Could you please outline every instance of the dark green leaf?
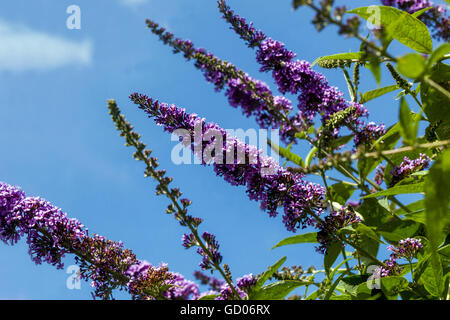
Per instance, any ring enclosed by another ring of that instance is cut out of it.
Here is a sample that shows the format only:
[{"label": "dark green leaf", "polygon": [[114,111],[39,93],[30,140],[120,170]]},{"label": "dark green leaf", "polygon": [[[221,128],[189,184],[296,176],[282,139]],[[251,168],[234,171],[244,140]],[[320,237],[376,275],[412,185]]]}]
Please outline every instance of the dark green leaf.
[{"label": "dark green leaf", "polygon": [[359,102],[362,104],[379,97],[388,93],[396,90],[400,88],[396,85],[392,85],[390,86],[389,86],[372,90],[369,91],[363,94]]},{"label": "dark green leaf", "polygon": [[429,69],[437,62],[447,54],[449,54],[450,52],[450,44],[448,43],[444,43],[436,49],[433,52],[428,59],[427,64],[427,69]]},{"label": "dark green leaf", "polygon": [[[410,211],[413,212],[417,211],[422,210],[425,208],[425,200],[422,199],[415,202],[409,204],[405,207]],[[400,208],[396,210],[395,211],[394,213],[399,216],[403,214],[407,214],[407,213],[404,208]]]},{"label": "dark green leaf", "polygon": [[389,277],[385,277],[380,279],[381,283],[381,287],[384,294],[389,297],[396,296],[402,291],[408,289],[408,285],[409,283],[405,278],[396,276],[391,276]]},{"label": "dark green leaf", "polygon": [[264,272],[262,276],[258,279],[256,284],[253,288],[252,292],[255,293],[259,290],[272,275],[283,265],[287,258],[288,257],[283,257],[273,265],[269,267],[267,271]]},{"label": "dark green leaf", "polygon": [[[445,95],[425,81],[421,82],[421,99],[423,104],[424,112],[431,123],[440,123],[436,130],[436,134],[440,140],[450,139],[450,106],[449,99]],[[429,76],[430,79],[448,91],[450,91],[450,66],[442,63],[437,63],[433,67]]]},{"label": "dark green leaf", "polygon": [[365,236],[376,241],[384,244],[384,242],[382,241],[378,235],[372,228],[365,225],[361,223],[359,223],[356,228],[356,231],[360,234]]},{"label": "dark green leaf", "polygon": [[441,258],[437,254],[433,260],[433,255],[432,255],[424,271],[421,276],[421,280],[424,285],[426,290],[432,295],[436,297],[440,297],[440,295],[443,289],[443,274],[441,262]]},{"label": "dark green leaf", "polygon": [[283,246],[287,245],[303,243],[317,243],[317,234],[318,233],[314,232],[312,233],[300,234],[286,238],[277,243],[272,249]]},{"label": "dark green leaf", "polygon": [[365,57],[366,53],[364,52],[350,52],[348,53],[343,53],[324,56],[318,58],[313,62],[311,66],[313,66],[318,63],[322,61],[344,61],[351,60],[360,61]]},{"label": "dark green leaf", "polygon": [[324,266],[327,274],[329,274],[330,269],[334,263],[341,252],[343,247],[342,246],[341,242],[336,241],[331,243],[331,244],[327,249],[327,251],[324,258]]},{"label": "dark green leaf", "polygon": [[423,192],[424,187],[424,183],[415,183],[417,184],[401,185],[395,186],[386,190],[381,191],[376,193],[365,196],[363,199],[369,198],[373,198],[383,196],[387,196],[400,194],[404,194],[419,193]]},{"label": "dark green leaf", "polygon": [[337,202],[342,205],[344,205],[351,196],[355,190],[355,187],[346,183],[340,182],[329,186],[329,192],[330,196],[333,200],[333,201]]},{"label": "dark green leaf", "polygon": [[412,115],[405,98],[402,96],[400,106],[400,112],[399,116],[400,130],[405,142],[410,145],[414,144],[417,135],[418,125],[418,121],[414,121],[416,117]]},{"label": "dark green leaf", "polygon": [[405,76],[409,78],[416,79],[420,77],[424,72],[426,67],[425,60],[420,54],[414,53],[410,53],[398,58],[397,64],[397,68],[400,73]]},{"label": "dark green leaf", "polygon": [[[388,6],[376,6],[377,12],[379,9],[379,14],[374,18],[374,6],[369,7],[362,7],[349,11],[349,13],[354,13],[366,20],[378,26],[383,26],[389,34],[389,36],[395,39],[414,50],[423,53],[431,53],[433,46],[430,34],[426,26],[418,19],[404,11]],[[381,25],[377,25],[378,22]]]},{"label": "dark green leaf", "polygon": [[318,151],[317,147],[313,147],[308,154],[305,160],[305,166],[308,167],[309,167],[313,158],[315,153]]}]

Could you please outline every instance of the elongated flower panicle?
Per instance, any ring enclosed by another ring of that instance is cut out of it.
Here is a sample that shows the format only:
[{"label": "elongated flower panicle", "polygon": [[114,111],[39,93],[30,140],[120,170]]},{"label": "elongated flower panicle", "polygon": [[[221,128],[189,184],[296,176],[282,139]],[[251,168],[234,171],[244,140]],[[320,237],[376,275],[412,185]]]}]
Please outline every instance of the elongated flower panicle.
[{"label": "elongated flower panicle", "polygon": [[240,17],[234,13],[226,3],[224,0],[218,1],[218,6],[220,10],[224,14],[224,18],[232,25],[232,27],[241,37],[247,44],[250,47],[259,46],[266,37],[261,31],[254,28],[252,23],[247,23],[245,19]]},{"label": "elongated flower panicle", "polygon": [[390,185],[392,186],[396,184],[413,173],[417,172],[424,169],[428,168],[429,164],[432,160],[426,155],[421,153],[417,159],[411,160],[405,156],[403,161],[400,165],[396,166],[392,169],[390,173],[392,177]]},{"label": "elongated flower panicle", "polygon": [[449,18],[447,14],[446,6],[438,4],[436,6],[432,1],[428,0],[381,0],[381,4],[388,6],[396,7],[402,10],[406,11],[411,14],[423,9],[432,7],[417,18],[422,20],[427,26],[434,29],[433,37],[439,40],[448,41],[450,32],[449,23]]},{"label": "elongated flower panicle", "polygon": [[69,218],[66,214],[46,200],[36,197],[26,197],[25,193],[16,187],[0,182],[0,239],[7,244],[16,244],[22,237],[26,236],[31,258],[36,264],[47,263],[61,269],[65,266],[61,259],[67,254],[76,254],[75,261],[80,267],[80,275],[82,279],[91,280],[91,285],[94,289],[93,298],[111,299],[113,289],[126,289],[134,298],[153,299],[163,296],[170,299],[189,298],[195,298],[199,296],[198,287],[178,274],[169,272],[166,266],[162,269],[154,269],[153,275],[157,272],[167,280],[162,283],[155,282],[153,278],[144,278],[138,274],[148,273],[149,264],[140,262],[130,250],[124,248],[122,242],[115,242],[95,234],[90,236],[87,229],[78,220]]},{"label": "elongated flower panicle", "polygon": [[[186,146],[190,145],[196,156],[200,158],[205,165],[213,161],[205,161],[204,153],[212,149],[216,150],[214,156],[206,157],[206,160],[214,160],[213,167],[217,175],[221,176],[229,183],[236,186],[246,186],[248,195],[251,200],[259,201],[263,210],[267,211],[270,216],[277,216],[279,206],[284,208],[283,222],[291,232],[314,222],[308,214],[313,210],[319,215],[323,210],[324,189],[319,185],[304,181],[303,175],[291,173],[277,164],[272,158],[262,155],[261,151],[228,135],[226,131],[214,123],[209,123],[195,114],[189,114],[173,105],[164,104],[142,95],[135,93],[129,97],[151,117],[153,117],[156,123],[163,126],[165,131],[172,133],[179,129],[183,129],[188,137],[180,137],[186,142]],[[196,138],[196,128],[200,128],[199,137]]]},{"label": "elongated flower panicle", "polygon": [[[326,78],[321,74],[312,70],[310,63],[304,60],[293,60],[296,54],[286,49],[283,43],[272,39],[266,36],[262,37],[260,41],[251,43],[247,40],[249,33],[255,33],[254,28],[242,18],[238,16],[226,5],[224,0],[219,0],[219,7],[224,19],[228,21],[236,32],[246,41],[248,46],[252,48],[257,48],[257,61],[261,66],[260,71],[265,72],[270,71],[281,93],[289,93],[298,95],[298,104],[301,120],[311,125],[317,114],[321,114],[323,124],[336,113],[348,110],[354,111],[353,115],[334,128],[334,136],[336,136],[340,128],[344,126],[349,127],[355,134],[354,141],[356,146],[369,143],[384,134],[384,126],[378,126],[373,123],[366,124],[359,118],[368,116],[368,111],[361,105],[346,101],[343,93],[334,86],[330,86]],[[257,33],[262,35],[261,30]]]}]

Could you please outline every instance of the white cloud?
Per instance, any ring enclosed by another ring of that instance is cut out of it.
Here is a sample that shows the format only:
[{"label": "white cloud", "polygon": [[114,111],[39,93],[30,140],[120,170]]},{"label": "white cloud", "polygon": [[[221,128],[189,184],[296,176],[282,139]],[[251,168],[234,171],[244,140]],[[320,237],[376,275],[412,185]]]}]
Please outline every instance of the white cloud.
[{"label": "white cloud", "polygon": [[120,0],[120,3],[124,5],[129,7],[134,8],[138,7],[140,5],[144,4],[148,2],[148,0]]},{"label": "white cloud", "polygon": [[42,32],[36,31],[24,26],[13,25],[0,20],[0,71],[12,71],[47,70],[69,65],[87,65],[91,63],[93,50],[91,42],[87,40],[80,42],[71,41],[63,38]]}]

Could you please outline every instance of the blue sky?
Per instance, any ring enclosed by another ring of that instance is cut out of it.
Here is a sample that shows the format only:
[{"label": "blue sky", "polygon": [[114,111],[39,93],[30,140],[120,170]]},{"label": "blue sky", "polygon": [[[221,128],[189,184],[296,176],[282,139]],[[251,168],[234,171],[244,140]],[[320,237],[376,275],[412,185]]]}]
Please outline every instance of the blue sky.
[{"label": "blue sky", "polygon": [[[193,201],[191,213],[206,219],[201,228],[217,235],[225,262],[229,264],[235,277],[252,272],[258,273],[283,256],[288,255],[287,265],[320,266],[322,257],[315,253],[313,244],[269,250],[275,243],[292,234],[285,230],[280,217],[272,219],[260,210],[257,203],[248,201],[243,189],[230,186],[214,174],[211,168],[194,165],[174,165],[169,158],[174,142],[128,100],[128,94],[137,91],[183,107],[227,128],[256,128],[254,119],[247,119],[236,109],[229,107],[223,94],[215,92],[191,63],[186,63],[181,55],[174,55],[147,30],[144,22],[147,17],[158,22],[180,37],[191,39],[198,47],[204,47],[274,87],[270,75],[258,73],[258,66],[254,60],[255,53],[247,48],[220,17],[214,0],[38,0],[32,1],[16,0],[0,2],[0,144],[2,148],[0,159],[0,181],[21,186],[28,195],[45,198],[83,222],[90,230],[116,241],[121,240],[141,258],[156,264],[165,261],[171,269],[191,279],[200,259],[194,250],[183,250],[180,239],[185,230],[164,212],[169,200],[154,195],[154,182],[143,177],[143,165],[131,159],[132,150],[125,147],[107,113],[106,99],[114,98],[166,170],[187,197]],[[354,40],[338,37],[334,26],[319,34],[311,24],[312,12],[306,9],[293,11],[289,1],[230,0],[229,4],[240,14],[251,20],[273,38],[282,41],[302,59],[311,61],[321,55],[358,50],[359,44]],[[28,255],[26,245],[23,241],[15,246],[0,245],[0,299],[89,299],[90,285],[83,282],[81,290],[67,290],[66,285],[67,273],[47,265],[35,266]],[[371,110],[371,120],[389,125],[396,121],[397,111],[390,102],[392,94],[366,106]],[[69,30],[66,26],[66,8],[73,3],[81,7],[81,30]],[[336,71],[325,71],[330,83],[345,90],[346,86],[340,73]],[[367,72],[363,72],[362,91],[373,89],[376,85]],[[296,149],[302,157],[309,151],[306,145],[299,145]],[[397,54],[408,51],[400,45],[394,45],[393,52]],[[358,6],[371,5],[377,1],[358,1]],[[383,73],[385,84],[393,82]],[[66,258],[66,265],[72,264],[72,258]]]}]

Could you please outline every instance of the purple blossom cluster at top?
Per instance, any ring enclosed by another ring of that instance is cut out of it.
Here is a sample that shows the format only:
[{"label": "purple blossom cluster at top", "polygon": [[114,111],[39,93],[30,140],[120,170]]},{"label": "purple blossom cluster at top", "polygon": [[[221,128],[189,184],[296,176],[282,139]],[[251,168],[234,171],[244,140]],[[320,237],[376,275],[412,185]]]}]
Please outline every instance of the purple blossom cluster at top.
[{"label": "purple blossom cluster at top", "polygon": [[[36,264],[45,262],[55,266],[59,269],[63,268],[62,258],[68,253],[76,255],[76,262],[80,265],[81,278],[91,280],[91,285],[95,290],[93,296],[105,299],[111,298],[111,291],[116,288],[124,288],[135,297],[146,299],[154,298],[149,291],[141,291],[142,288],[154,290],[159,288],[155,285],[173,285],[168,289],[163,289],[162,294],[169,299],[196,299],[199,295],[198,287],[192,282],[185,280],[180,274],[169,272],[166,266],[160,267],[152,267],[152,276],[156,274],[166,279],[161,283],[155,282],[155,277],[148,279],[141,274],[149,274],[148,271],[151,266],[147,263],[140,262],[130,250],[124,249],[122,243],[108,240],[101,236],[97,235],[90,236],[87,229],[77,219],[71,219],[60,209],[43,199],[35,197],[27,197],[23,191],[16,187],[0,182],[0,239],[7,244],[16,244],[22,237],[26,236],[30,255]],[[139,295],[136,294],[140,287]]]},{"label": "purple blossom cluster at top", "polygon": [[431,160],[427,155],[421,153],[418,159],[411,160],[405,156],[403,161],[400,165],[396,166],[392,169],[390,173],[392,177],[390,185],[392,186],[399,182],[408,176],[413,173],[427,168]]},{"label": "purple blossom cluster at top", "polygon": [[317,239],[320,245],[315,251],[325,254],[329,246],[334,242],[339,241],[336,235],[337,231],[343,228],[352,224],[360,222],[360,219],[354,212],[350,207],[346,206],[337,211],[334,211],[324,219],[323,223],[318,224],[319,231],[317,234]]},{"label": "purple blossom cluster at top", "polygon": [[433,37],[440,40],[448,41],[450,32],[449,27],[449,19],[447,13],[446,7],[440,4],[436,5],[430,0],[381,0],[381,4],[388,6],[396,7],[409,13],[413,13],[426,8],[433,7],[418,17],[418,19],[422,20],[427,26],[434,29]]},{"label": "purple blossom cluster at top", "polygon": [[[231,136],[223,129],[214,123],[206,123],[205,119],[201,118],[195,114],[186,113],[184,109],[158,102],[146,96],[135,93],[130,96],[133,101],[160,125],[164,126],[164,130],[171,133],[178,129],[184,129],[190,137],[181,137],[186,146],[190,145],[196,156],[205,164],[215,160],[213,166],[217,175],[221,176],[229,183],[236,186],[246,186],[248,195],[251,200],[259,201],[263,210],[267,211],[270,216],[277,216],[279,206],[284,209],[283,221],[287,229],[294,232],[301,226],[312,225],[314,221],[309,214],[313,211],[319,214],[323,211],[324,190],[320,185],[304,181],[302,174],[289,172],[277,164],[272,158],[265,156],[256,147],[248,145]],[[205,151],[211,151],[213,148],[215,155],[207,158],[205,162]],[[196,139],[196,127],[200,130],[199,135]]]},{"label": "purple blossom cluster at top", "polygon": [[[354,141],[356,146],[372,141],[385,133],[384,126],[378,126],[373,123],[366,124],[358,118],[364,116],[368,116],[368,111],[362,106],[356,103],[346,101],[342,92],[335,87],[330,86],[326,78],[321,74],[312,70],[309,62],[302,60],[293,60],[296,55],[285,48],[284,44],[267,37],[263,37],[261,41],[256,45],[249,46],[258,48],[257,53],[257,60],[260,65],[263,72],[272,71],[272,75],[278,86],[281,93],[289,93],[298,95],[298,105],[303,121],[311,124],[317,114],[321,114],[323,122],[329,119],[333,114],[347,109],[351,107],[355,109],[355,113],[356,117],[349,117],[349,120],[341,124],[350,127],[355,133],[355,137]],[[223,14],[223,18],[227,20],[232,25],[234,30],[243,38],[254,28],[251,25],[247,24],[244,19],[236,16],[232,10],[221,0],[219,3],[219,9]],[[234,23],[239,20],[239,24]]]},{"label": "purple blossom cluster at top", "polygon": [[245,19],[238,16],[234,14],[226,4],[225,0],[218,0],[218,6],[221,11],[224,12],[225,17],[231,24],[233,29],[238,30],[241,37],[247,44],[250,47],[258,46],[266,37],[263,32],[254,28],[252,23],[248,24]]},{"label": "purple blossom cluster at top", "polygon": [[423,248],[420,239],[408,238],[403,240],[400,240],[396,247],[391,245],[387,248],[392,252],[389,259],[385,261],[385,265],[381,266],[374,270],[374,274],[380,277],[385,277],[399,275],[403,268],[398,265],[397,260],[404,258],[411,262],[411,260],[417,256],[419,250]]}]

